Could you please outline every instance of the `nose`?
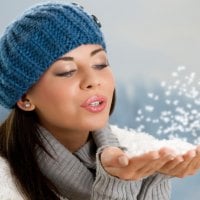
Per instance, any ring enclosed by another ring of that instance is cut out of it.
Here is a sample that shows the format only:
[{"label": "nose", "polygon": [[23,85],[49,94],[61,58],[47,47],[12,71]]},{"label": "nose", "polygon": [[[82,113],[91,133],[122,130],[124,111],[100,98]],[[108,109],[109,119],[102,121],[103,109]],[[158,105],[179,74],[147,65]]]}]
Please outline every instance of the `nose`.
[{"label": "nose", "polygon": [[95,72],[95,70],[93,69],[85,73],[84,74],[82,78],[81,84],[80,85],[81,89],[88,90],[95,89],[101,85],[101,78],[96,74],[99,72]]}]

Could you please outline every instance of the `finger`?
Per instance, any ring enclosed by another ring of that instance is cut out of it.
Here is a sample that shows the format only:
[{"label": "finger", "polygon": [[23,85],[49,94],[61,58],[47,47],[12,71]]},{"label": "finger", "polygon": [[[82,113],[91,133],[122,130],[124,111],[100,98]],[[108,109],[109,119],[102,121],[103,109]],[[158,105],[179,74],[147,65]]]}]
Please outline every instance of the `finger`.
[{"label": "finger", "polygon": [[190,160],[190,159],[195,157],[197,155],[196,150],[191,150],[189,151],[185,154],[183,156],[186,161],[187,159]]},{"label": "finger", "polygon": [[198,168],[200,168],[200,145],[199,145],[196,150],[196,152],[198,156]]},{"label": "finger", "polygon": [[195,171],[200,169],[200,152],[197,147],[196,151],[196,155],[192,161],[191,161],[189,165],[189,169],[191,170],[191,174],[194,174]]},{"label": "finger", "polygon": [[159,172],[164,174],[171,175],[172,175],[173,171],[180,163],[184,161],[183,157],[182,156],[178,156],[176,157],[172,160],[168,162],[164,165],[161,167],[162,168],[158,170]]},{"label": "finger", "polygon": [[187,168],[191,162],[196,156],[197,155],[195,150],[191,150],[189,151],[184,155],[183,156],[184,162],[181,163],[181,165],[183,168]]},{"label": "finger", "polygon": [[[138,177],[143,177],[154,173],[164,165],[165,163],[174,158],[175,157],[171,155],[172,151],[168,149],[164,149],[164,148],[160,151],[162,152],[156,151],[152,151],[142,155],[143,156],[137,157],[132,158],[134,159],[130,159],[130,163],[135,163],[135,165],[133,168],[136,173]],[[135,177],[136,177],[135,173],[134,176]]]},{"label": "finger", "polygon": [[198,145],[196,149],[197,154],[200,154],[200,145]]},{"label": "finger", "polygon": [[145,154],[138,156],[133,157],[129,159],[129,162],[127,166],[122,168],[110,167],[108,169],[110,173],[114,174],[118,177],[125,180],[137,180],[145,176],[142,176],[144,175],[138,173],[137,170],[138,168],[142,168],[140,167],[145,165],[144,164],[148,165],[149,161],[149,160],[153,160],[157,159],[159,155],[158,152],[154,151],[156,152],[149,152]]},{"label": "finger", "polygon": [[175,168],[171,170],[172,175],[175,176],[182,178],[188,175],[189,175],[190,171],[189,165],[192,160],[193,160],[196,155],[196,154],[195,150],[191,150],[189,151],[185,154],[183,156],[184,161],[178,164]]},{"label": "finger", "polygon": [[162,168],[165,164],[173,160],[174,160],[174,155],[168,154],[167,152],[163,152],[162,158],[161,156],[159,159],[158,159],[151,162],[146,166],[142,168],[139,171],[138,169],[138,173],[145,174],[146,176],[151,174],[157,171]]},{"label": "finger", "polygon": [[129,159],[128,157],[120,148],[116,147],[109,147],[105,148],[101,154],[101,161],[104,167],[123,167],[127,165],[128,165]]},{"label": "finger", "polygon": [[127,155],[121,155],[123,156],[119,156],[118,158],[118,162],[122,168],[123,167],[124,167],[128,165],[129,163],[129,159]]},{"label": "finger", "polygon": [[137,171],[142,168],[149,165],[149,163],[156,160],[160,158],[160,156],[158,152],[159,151],[153,151],[146,153],[140,156],[138,156],[130,158],[129,162],[132,169],[135,169],[133,170]]},{"label": "finger", "polygon": [[188,154],[187,156],[192,158],[188,165],[183,174],[185,175],[183,176],[193,175],[199,170],[200,166],[200,146],[198,146],[195,151],[196,152],[189,151],[191,152],[186,153]]},{"label": "finger", "polygon": [[159,150],[159,154],[162,156],[170,155],[170,154],[175,156],[176,154],[176,152],[172,149],[165,147],[164,147]]}]

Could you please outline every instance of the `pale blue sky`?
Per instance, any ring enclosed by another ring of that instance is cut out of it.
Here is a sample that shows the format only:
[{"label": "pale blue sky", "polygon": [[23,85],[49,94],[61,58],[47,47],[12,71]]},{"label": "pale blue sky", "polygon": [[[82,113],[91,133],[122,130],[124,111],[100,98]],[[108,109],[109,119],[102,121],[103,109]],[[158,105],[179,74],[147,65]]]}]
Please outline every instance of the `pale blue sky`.
[{"label": "pale blue sky", "polygon": [[[176,69],[180,65],[185,65],[190,71],[194,71],[200,76],[200,61],[199,57],[200,49],[200,0],[120,0],[116,1],[112,0],[103,0],[95,1],[89,0],[85,1],[81,0],[74,1],[81,4],[92,14],[95,14],[103,24],[102,28],[107,42],[111,65],[117,80],[123,81],[127,88],[132,90],[130,82],[134,83],[138,79],[149,82],[153,80],[162,80],[169,77],[172,71]],[[7,0],[1,2],[0,11],[0,34],[2,33],[6,25],[12,21],[17,16],[28,7],[34,4],[43,1],[33,0]],[[190,199],[195,200],[199,199],[199,190],[191,187],[195,187],[194,179],[189,178],[184,181],[177,180],[173,194],[173,200],[177,200],[181,199],[185,200]],[[184,190],[188,185],[188,191]]]}]

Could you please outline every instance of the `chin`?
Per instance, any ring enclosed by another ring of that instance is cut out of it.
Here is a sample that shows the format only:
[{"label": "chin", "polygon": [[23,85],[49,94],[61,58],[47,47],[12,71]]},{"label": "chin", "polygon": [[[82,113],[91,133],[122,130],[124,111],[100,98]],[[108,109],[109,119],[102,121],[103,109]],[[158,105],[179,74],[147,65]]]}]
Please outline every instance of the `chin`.
[{"label": "chin", "polygon": [[95,124],[94,120],[92,124],[88,124],[87,127],[88,130],[91,131],[95,131],[103,128],[107,125],[108,121],[107,121],[96,123]]}]

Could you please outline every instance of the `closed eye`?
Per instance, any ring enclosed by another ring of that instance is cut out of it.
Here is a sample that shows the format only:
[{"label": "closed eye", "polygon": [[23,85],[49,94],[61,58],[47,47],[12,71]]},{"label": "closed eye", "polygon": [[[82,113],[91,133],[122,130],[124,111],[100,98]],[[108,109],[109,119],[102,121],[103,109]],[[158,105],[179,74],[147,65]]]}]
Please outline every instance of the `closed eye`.
[{"label": "closed eye", "polygon": [[96,64],[98,65],[94,65],[94,68],[98,70],[100,70],[109,66],[109,64]]},{"label": "closed eye", "polygon": [[75,69],[73,70],[72,70],[60,73],[57,73],[56,76],[63,77],[69,77],[73,76],[73,74],[78,70]]}]

